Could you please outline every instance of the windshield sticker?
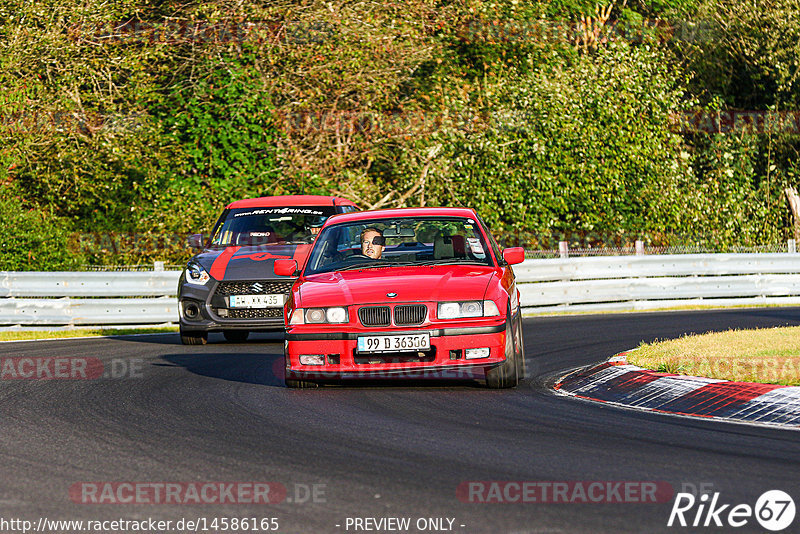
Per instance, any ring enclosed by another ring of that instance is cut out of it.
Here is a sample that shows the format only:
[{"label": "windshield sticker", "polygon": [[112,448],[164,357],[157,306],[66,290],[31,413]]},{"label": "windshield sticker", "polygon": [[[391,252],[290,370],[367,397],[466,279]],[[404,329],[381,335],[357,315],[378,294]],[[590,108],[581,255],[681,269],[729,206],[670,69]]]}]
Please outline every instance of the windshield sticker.
[{"label": "windshield sticker", "polygon": [[323,211],[306,208],[290,208],[286,207],[284,208],[268,208],[258,209],[246,212],[238,213],[234,214],[234,217],[250,216],[255,215],[278,214],[290,214],[313,215],[319,216],[324,215]]},{"label": "windshield sticker", "polygon": [[474,237],[472,238],[467,238],[467,241],[473,254],[478,255],[484,255],[485,253],[481,243],[479,239]]},{"label": "windshield sticker", "polygon": [[269,237],[271,234],[271,232],[251,232],[248,234],[252,237]]}]

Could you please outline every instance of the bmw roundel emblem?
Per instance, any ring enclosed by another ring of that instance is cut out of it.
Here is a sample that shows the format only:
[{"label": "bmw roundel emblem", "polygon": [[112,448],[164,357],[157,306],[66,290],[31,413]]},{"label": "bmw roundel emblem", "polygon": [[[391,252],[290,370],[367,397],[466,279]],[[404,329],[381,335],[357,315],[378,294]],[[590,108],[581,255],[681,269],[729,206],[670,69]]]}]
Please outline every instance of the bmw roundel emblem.
[{"label": "bmw roundel emblem", "polygon": [[397,297],[397,293],[393,292],[390,292],[385,295],[390,298],[394,298]]}]

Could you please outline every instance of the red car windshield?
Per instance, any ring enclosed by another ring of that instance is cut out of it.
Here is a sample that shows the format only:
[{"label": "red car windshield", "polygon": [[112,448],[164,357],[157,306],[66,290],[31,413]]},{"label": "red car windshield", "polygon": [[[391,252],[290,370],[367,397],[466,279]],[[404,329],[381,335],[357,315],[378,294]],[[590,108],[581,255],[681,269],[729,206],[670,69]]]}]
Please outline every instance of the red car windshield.
[{"label": "red car windshield", "polygon": [[305,270],[306,275],[333,271],[377,267],[465,263],[493,266],[490,252],[477,220],[469,218],[437,217],[403,217],[405,218],[364,220],[353,223],[332,225],[324,229],[315,243]]},{"label": "red car windshield", "polygon": [[311,243],[326,219],[335,213],[335,208],[327,206],[303,207],[242,208],[229,210],[221,224],[217,228],[211,242],[212,246],[250,246],[283,243]]}]

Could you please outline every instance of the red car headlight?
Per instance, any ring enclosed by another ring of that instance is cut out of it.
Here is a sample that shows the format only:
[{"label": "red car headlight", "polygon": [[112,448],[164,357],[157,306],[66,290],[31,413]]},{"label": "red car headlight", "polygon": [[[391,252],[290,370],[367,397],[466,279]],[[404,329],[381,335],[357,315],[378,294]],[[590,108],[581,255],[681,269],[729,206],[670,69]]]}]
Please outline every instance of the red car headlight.
[{"label": "red car headlight", "polygon": [[289,321],[289,325],[310,324],[340,324],[349,322],[347,307],[330,307],[328,308],[310,308],[306,309],[298,308],[293,311]]},{"label": "red car headlight", "polygon": [[440,319],[466,318],[475,317],[499,316],[500,313],[494,301],[488,300],[483,301],[444,302],[438,303],[437,316]]}]

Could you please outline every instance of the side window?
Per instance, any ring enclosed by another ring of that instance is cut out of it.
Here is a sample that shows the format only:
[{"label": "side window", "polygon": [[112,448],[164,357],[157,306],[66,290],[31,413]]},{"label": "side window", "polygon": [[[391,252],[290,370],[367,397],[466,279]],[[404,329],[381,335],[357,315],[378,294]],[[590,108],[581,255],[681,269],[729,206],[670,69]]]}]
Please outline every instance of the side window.
[{"label": "side window", "polygon": [[493,251],[498,263],[498,265],[503,266],[507,265],[503,257],[499,246],[493,236],[487,224],[479,217],[478,219],[480,222],[488,238],[489,244]]},{"label": "side window", "polygon": [[341,213],[348,213],[357,211],[357,207],[355,206],[351,206],[347,205],[349,206],[343,206],[341,209]]},{"label": "side window", "polygon": [[217,220],[212,230],[211,235],[214,244],[220,244],[221,238],[217,235],[221,228],[225,219],[230,210],[225,209]]}]

